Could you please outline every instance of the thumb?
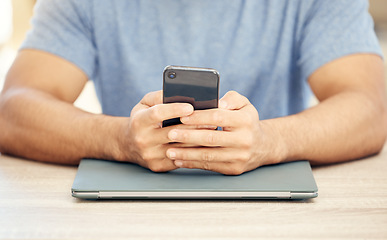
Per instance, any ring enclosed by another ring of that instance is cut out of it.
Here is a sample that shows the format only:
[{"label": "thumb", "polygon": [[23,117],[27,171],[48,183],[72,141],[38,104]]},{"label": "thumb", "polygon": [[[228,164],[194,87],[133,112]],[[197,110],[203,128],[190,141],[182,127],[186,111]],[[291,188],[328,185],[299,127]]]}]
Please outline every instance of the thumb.
[{"label": "thumb", "polygon": [[146,106],[151,107],[158,104],[162,104],[163,100],[162,99],[162,90],[157,91],[151,92],[145,95],[140,102],[142,104]]},{"label": "thumb", "polygon": [[158,104],[161,104],[162,102],[162,90],[158,90],[160,91],[156,91],[148,93],[143,97],[139,103],[135,105],[131,112],[130,116],[134,116],[133,115],[141,110],[147,109]]},{"label": "thumb", "polygon": [[219,108],[230,110],[237,110],[242,108],[250,104],[249,100],[244,96],[235,91],[228,91],[219,101]]}]

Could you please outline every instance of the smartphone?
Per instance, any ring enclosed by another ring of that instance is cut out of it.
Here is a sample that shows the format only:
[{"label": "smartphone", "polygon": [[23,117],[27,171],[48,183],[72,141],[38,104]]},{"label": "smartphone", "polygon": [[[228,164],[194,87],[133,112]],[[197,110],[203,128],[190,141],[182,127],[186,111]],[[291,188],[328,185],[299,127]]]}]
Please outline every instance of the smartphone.
[{"label": "smartphone", "polygon": [[[201,110],[214,108],[218,108],[219,90],[219,73],[215,69],[207,68],[188,67],[180,66],[168,66],[164,69],[163,76],[163,103],[173,103],[177,102],[182,103],[189,103],[193,106],[195,110]],[[180,118],[175,118],[163,121],[163,127],[179,124],[181,124]]]}]

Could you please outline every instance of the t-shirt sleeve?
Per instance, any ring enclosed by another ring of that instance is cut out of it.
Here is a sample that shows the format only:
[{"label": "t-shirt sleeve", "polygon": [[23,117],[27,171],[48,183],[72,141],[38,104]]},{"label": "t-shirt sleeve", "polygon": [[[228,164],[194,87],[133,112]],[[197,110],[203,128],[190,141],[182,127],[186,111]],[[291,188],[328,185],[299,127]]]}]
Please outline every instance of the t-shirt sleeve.
[{"label": "t-shirt sleeve", "polygon": [[96,53],[90,18],[90,9],[86,9],[78,3],[84,1],[60,0],[39,0],[35,7],[35,13],[32,22],[32,28],[27,34],[26,40],[22,44],[21,49],[37,49],[51,53],[63,58],[73,63],[86,73],[90,80],[92,79],[95,71]]},{"label": "t-shirt sleeve", "polygon": [[300,42],[299,46],[300,54],[297,63],[300,68],[302,79],[306,79],[321,66],[331,61],[346,55],[358,53],[367,53],[376,54],[382,56],[382,52],[373,28],[373,21],[368,12],[368,1],[364,0],[346,0],[336,1],[316,0],[310,9],[301,32]]}]

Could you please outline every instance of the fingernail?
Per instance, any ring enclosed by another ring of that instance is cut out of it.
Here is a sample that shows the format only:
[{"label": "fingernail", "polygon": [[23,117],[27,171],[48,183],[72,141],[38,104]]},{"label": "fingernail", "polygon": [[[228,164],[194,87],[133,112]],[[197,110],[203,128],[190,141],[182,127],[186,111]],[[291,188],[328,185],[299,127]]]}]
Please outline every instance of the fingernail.
[{"label": "fingernail", "polygon": [[171,159],[175,159],[176,157],[176,152],[175,152],[171,150],[169,151],[168,152],[168,157]]},{"label": "fingernail", "polygon": [[175,130],[171,130],[168,135],[171,141],[172,140],[177,140],[178,134]]},{"label": "fingernail", "polygon": [[189,121],[189,117],[181,117],[180,121],[181,119],[181,123],[182,121],[184,123]]},{"label": "fingernail", "polygon": [[186,113],[190,113],[194,110],[193,109],[192,105],[188,105],[184,106],[183,112],[184,111]]},{"label": "fingernail", "polygon": [[174,161],[175,166],[180,167],[184,166],[183,165],[183,162],[181,161]]}]

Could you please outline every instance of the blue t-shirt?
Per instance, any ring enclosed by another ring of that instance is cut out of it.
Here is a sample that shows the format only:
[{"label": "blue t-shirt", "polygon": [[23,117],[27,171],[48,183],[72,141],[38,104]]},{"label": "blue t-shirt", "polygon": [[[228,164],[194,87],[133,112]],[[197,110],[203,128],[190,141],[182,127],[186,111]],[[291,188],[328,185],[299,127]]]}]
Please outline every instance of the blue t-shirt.
[{"label": "blue t-shirt", "polygon": [[33,27],[22,47],[38,49],[52,53],[64,58],[78,66],[94,81],[98,97],[102,106],[103,113],[118,116],[129,116],[132,108],[147,92],[162,89],[162,71],[166,65],[177,65],[216,68],[220,73],[220,96],[230,90],[234,90],[246,96],[258,109],[261,119],[273,118],[296,113],[305,109],[309,97],[308,78],[315,70],[328,62],[345,55],[356,53],[373,53],[382,55],[378,42],[373,30],[373,22],[368,13],[368,2],[364,0],[287,0],[168,0],[164,1],[146,0],[39,0],[36,7],[36,13],[32,21]]}]

